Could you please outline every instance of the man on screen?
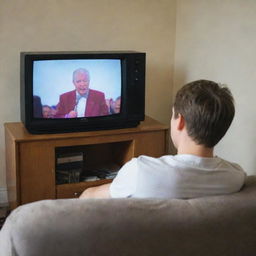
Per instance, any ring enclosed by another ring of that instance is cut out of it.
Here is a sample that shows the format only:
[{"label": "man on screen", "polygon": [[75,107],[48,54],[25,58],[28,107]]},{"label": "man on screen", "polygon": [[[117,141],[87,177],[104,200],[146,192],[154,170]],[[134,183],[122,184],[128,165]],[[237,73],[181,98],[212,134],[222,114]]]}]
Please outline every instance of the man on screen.
[{"label": "man on screen", "polygon": [[106,104],[105,97],[104,93],[89,88],[90,80],[90,75],[87,69],[79,68],[73,72],[73,83],[76,89],[71,91],[60,95],[60,99],[58,104],[56,116],[54,117],[61,118],[67,118],[84,117],[103,116],[109,114],[107,105]]}]

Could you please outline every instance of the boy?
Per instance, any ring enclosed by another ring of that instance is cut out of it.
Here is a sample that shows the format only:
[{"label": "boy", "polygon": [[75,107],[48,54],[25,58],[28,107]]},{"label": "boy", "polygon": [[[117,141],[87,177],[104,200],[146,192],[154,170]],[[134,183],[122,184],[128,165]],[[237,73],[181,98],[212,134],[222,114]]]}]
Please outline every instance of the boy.
[{"label": "boy", "polygon": [[134,158],[123,166],[112,183],[88,189],[83,192],[80,198],[134,197],[145,198],[149,197],[162,198],[192,198],[212,195],[227,194],[236,192],[240,190],[244,183],[246,175],[240,166],[217,157],[213,155],[214,147],[226,133],[233,119],[235,111],[233,99],[232,95],[228,88],[222,87],[213,81],[203,80],[198,80],[185,85],[177,93],[172,111],[171,126],[171,138],[177,150],[177,155],[173,156],[169,155],[158,158],[143,156]]}]

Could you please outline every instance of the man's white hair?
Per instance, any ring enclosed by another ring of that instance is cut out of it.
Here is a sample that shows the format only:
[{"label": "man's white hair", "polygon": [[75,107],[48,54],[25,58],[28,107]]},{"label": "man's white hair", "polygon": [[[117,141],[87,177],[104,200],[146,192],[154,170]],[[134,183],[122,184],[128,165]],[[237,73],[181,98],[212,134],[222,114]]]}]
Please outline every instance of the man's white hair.
[{"label": "man's white hair", "polygon": [[76,75],[80,73],[85,74],[88,78],[90,81],[90,74],[88,70],[83,68],[78,68],[80,69],[76,69],[73,73],[73,81],[75,81],[75,79]]}]

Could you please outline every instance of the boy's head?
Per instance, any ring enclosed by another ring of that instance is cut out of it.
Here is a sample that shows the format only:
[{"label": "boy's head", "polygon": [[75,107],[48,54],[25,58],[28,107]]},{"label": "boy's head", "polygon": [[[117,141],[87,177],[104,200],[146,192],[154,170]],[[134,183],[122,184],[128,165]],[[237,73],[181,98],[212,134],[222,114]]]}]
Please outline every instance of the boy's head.
[{"label": "boy's head", "polygon": [[227,87],[223,87],[213,81],[205,80],[199,80],[192,82],[185,85],[177,92],[174,103],[173,110],[173,118],[176,119],[180,114],[184,119],[188,136],[197,144],[202,145],[208,148],[213,148],[225,134],[229,127],[233,119],[235,111],[233,96]]}]

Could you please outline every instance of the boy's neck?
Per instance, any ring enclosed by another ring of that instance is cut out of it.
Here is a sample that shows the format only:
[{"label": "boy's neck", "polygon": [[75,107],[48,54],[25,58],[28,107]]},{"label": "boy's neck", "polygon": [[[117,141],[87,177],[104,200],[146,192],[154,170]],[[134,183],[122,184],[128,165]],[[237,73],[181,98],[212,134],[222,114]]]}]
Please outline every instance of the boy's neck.
[{"label": "boy's neck", "polygon": [[202,157],[207,157],[209,158],[214,156],[214,148],[208,148],[202,145],[195,144],[193,141],[188,142],[187,140],[186,144],[180,143],[182,144],[178,146],[177,150],[177,154],[188,154],[197,156]]}]

